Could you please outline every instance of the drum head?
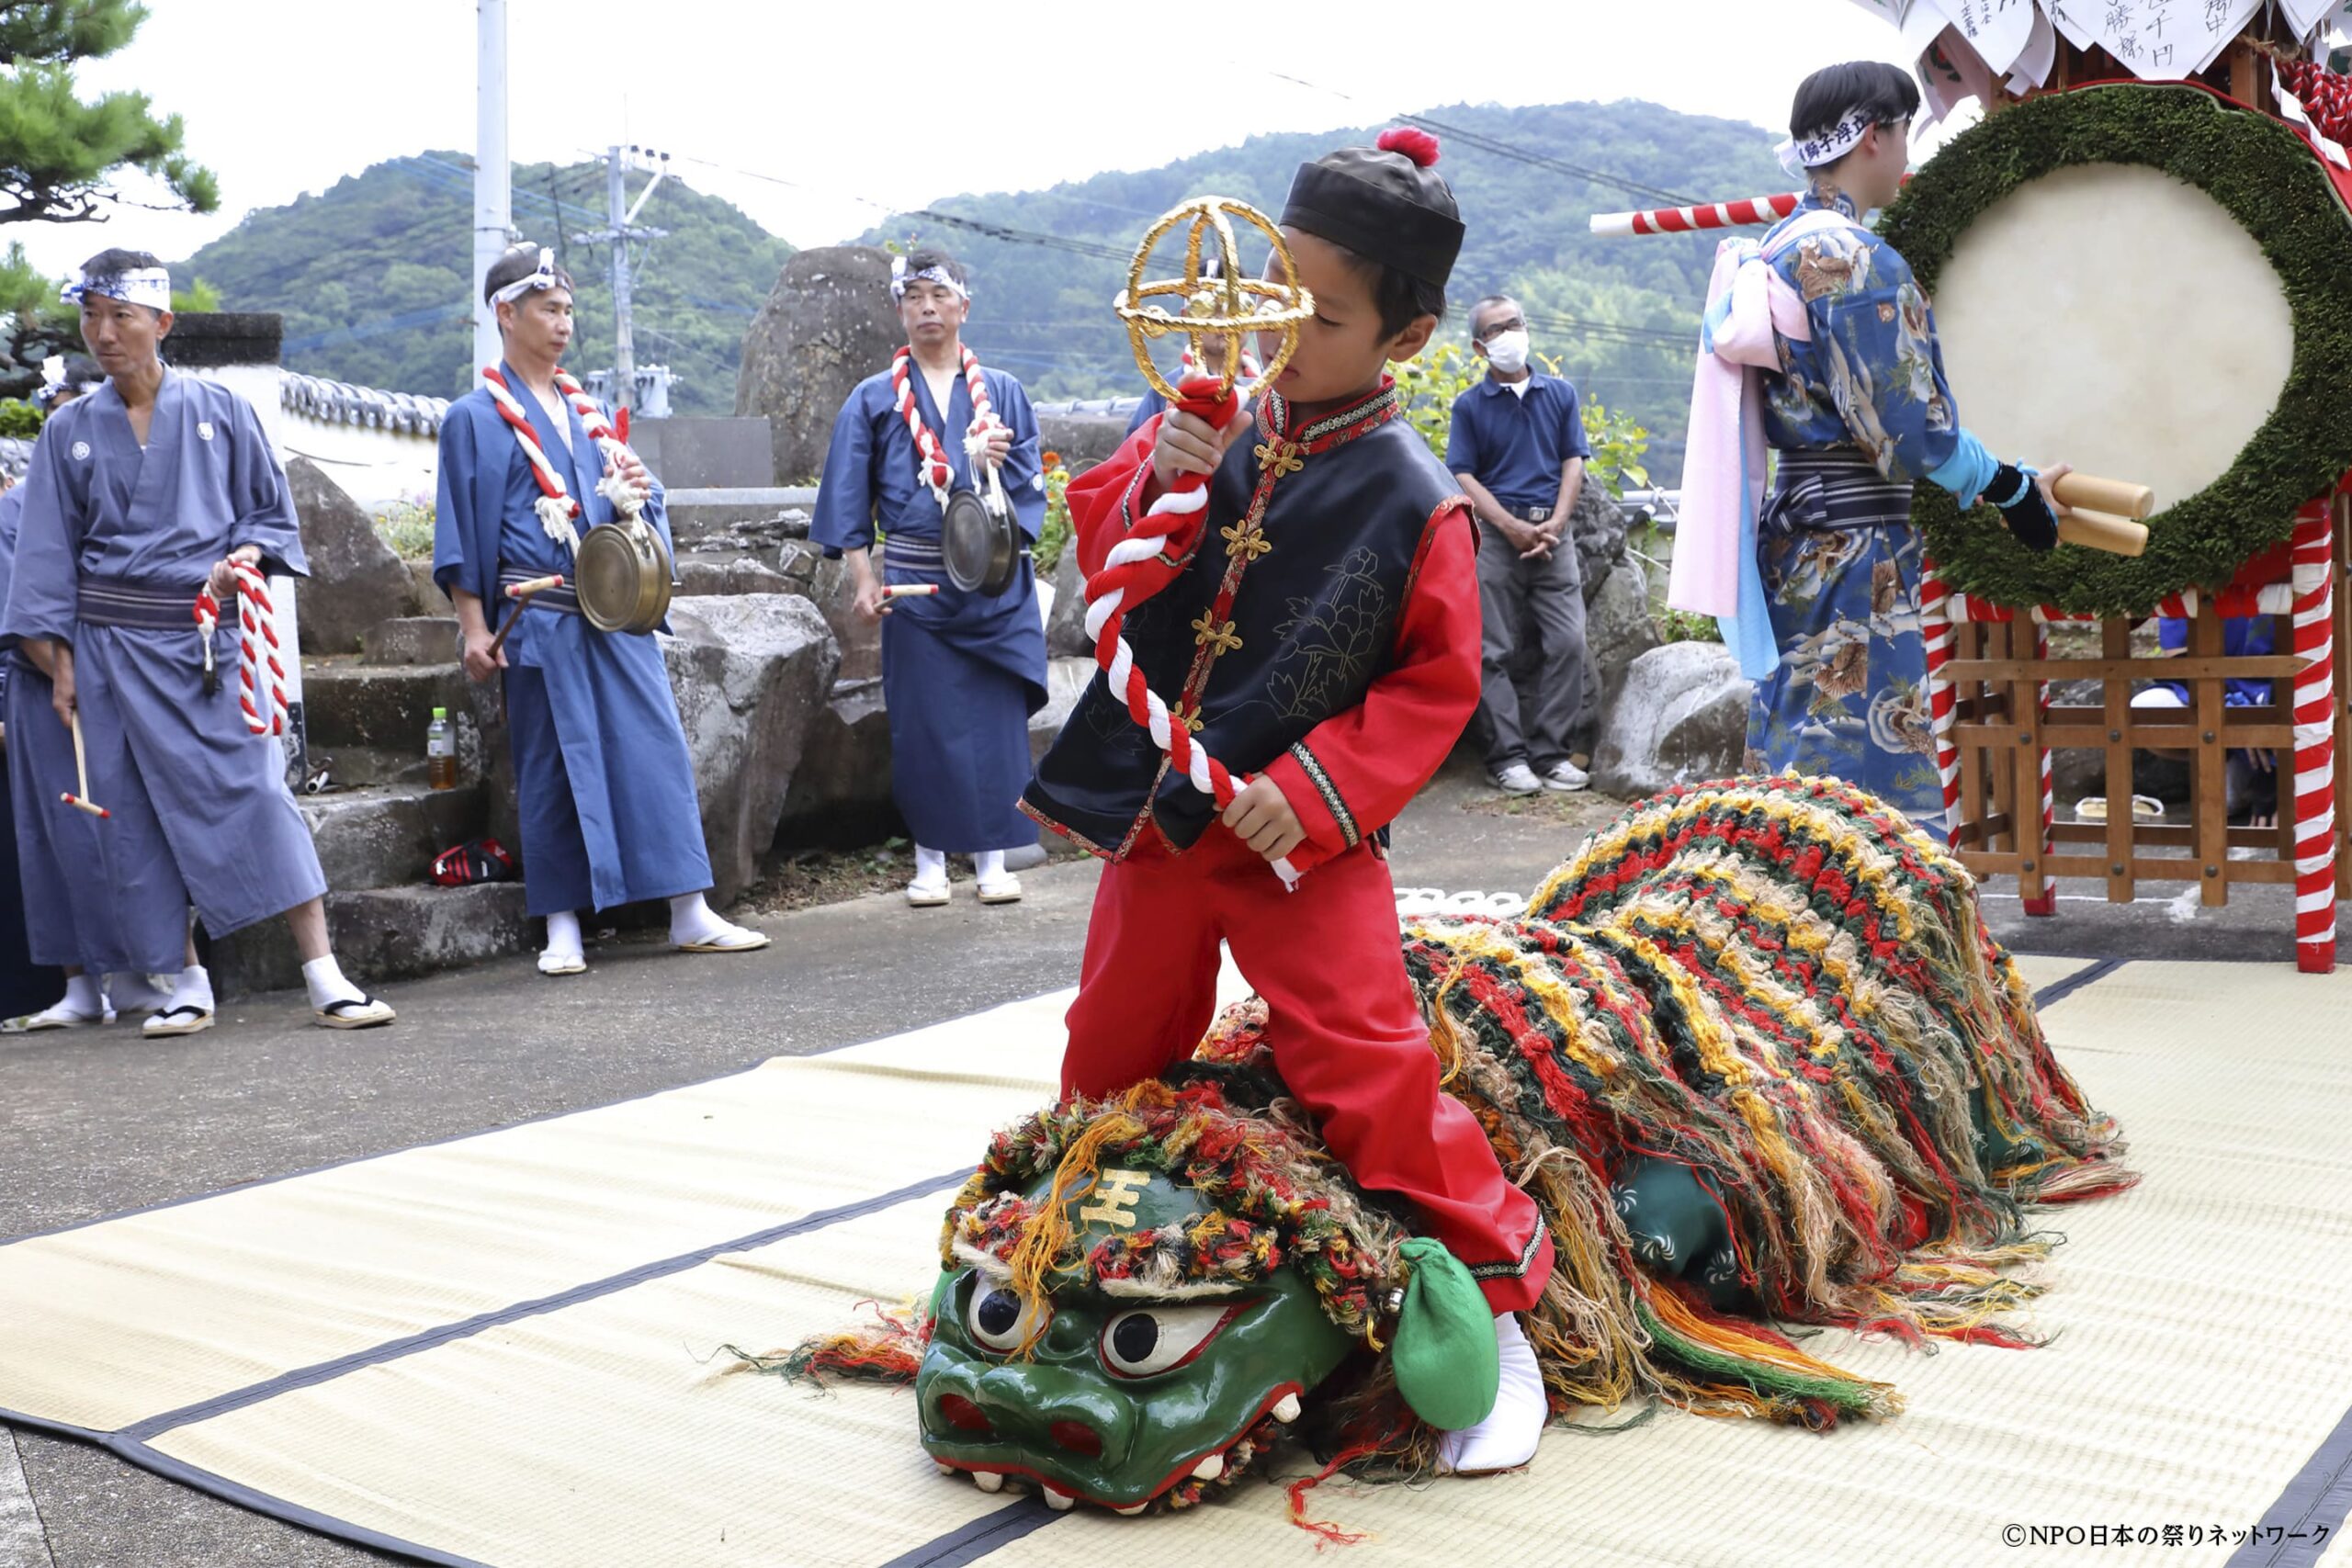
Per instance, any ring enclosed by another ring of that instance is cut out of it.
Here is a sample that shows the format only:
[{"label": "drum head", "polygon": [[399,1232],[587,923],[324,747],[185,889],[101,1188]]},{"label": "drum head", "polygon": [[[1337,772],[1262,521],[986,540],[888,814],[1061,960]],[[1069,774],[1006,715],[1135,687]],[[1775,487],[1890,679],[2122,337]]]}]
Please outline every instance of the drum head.
[{"label": "drum head", "polygon": [[1011,516],[995,516],[974,491],[960,489],[951,494],[943,519],[943,550],[948,576],[955,585],[966,592],[993,595],[1002,592],[1012,581],[1015,558],[1014,542],[1015,524]]}]

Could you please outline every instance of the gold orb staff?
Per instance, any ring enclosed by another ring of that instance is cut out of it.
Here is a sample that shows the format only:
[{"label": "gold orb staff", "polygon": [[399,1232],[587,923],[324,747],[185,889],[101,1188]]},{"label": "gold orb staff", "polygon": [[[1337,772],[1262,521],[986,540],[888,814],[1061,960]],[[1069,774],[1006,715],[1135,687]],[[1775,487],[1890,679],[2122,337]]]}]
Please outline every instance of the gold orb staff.
[{"label": "gold orb staff", "polygon": [[[1143,376],[1170,404],[1223,430],[1238,415],[1246,343],[1254,334],[1274,334],[1278,340],[1260,376],[1270,383],[1296,350],[1300,326],[1314,311],[1312,295],[1298,284],[1296,264],[1278,229],[1265,215],[1238,200],[1206,196],[1183,203],[1153,223],[1135,253],[1125,287],[1114,302]],[[1086,627],[1105,678],[1178,772],[1222,809],[1232,802],[1239,787],[1227,770],[1193,741],[1186,725],[1172,722],[1165,701],[1151,690],[1122,633],[1125,614],[1175,580],[1195,547],[1208,514],[1208,475],[1188,472],[1168,486],[1133,532],[1112,546],[1102,568],[1086,581]],[[1152,343],[1175,333],[1189,339],[1189,360],[1198,373],[1171,386],[1151,358]],[[1236,219],[1262,236],[1272,246],[1273,277],[1244,276],[1235,230]],[[1150,281],[1145,279],[1155,251],[1178,228],[1184,230],[1184,263],[1180,276]],[[1298,874],[1284,860],[1273,867],[1289,883]],[[1182,299],[1175,312],[1154,300]]]}]

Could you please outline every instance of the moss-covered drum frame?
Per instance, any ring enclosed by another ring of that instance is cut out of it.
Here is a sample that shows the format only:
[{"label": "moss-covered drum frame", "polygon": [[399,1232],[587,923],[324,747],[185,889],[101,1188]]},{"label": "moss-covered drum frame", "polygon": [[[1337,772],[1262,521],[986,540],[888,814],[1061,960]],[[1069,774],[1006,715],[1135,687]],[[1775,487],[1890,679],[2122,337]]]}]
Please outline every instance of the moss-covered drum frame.
[{"label": "moss-covered drum frame", "polygon": [[2292,314],[2295,342],[2291,369],[2276,408],[2221,479],[2151,517],[2148,550],[2136,559],[2073,547],[2039,555],[2013,542],[1988,507],[1962,515],[1951,496],[1936,486],[1917,486],[1913,511],[1940,577],[1954,589],[1997,604],[2050,606],[2078,614],[2140,615],[2182,589],[2224,585],[2250,558],[2289,540],[2299,505],[2329,491],[2352,464],[2352,216],[2310,147],[2287,126],[2195,88],[2115,84],[2044,96],[2007,107],[1955,140],[1919,170],[1880,225],[1929,294],[1961,237],[1977,218],[2025,184],[2061,168],[2103,163],[2150,165],[2207,193],[2248,231],[2278,273]]}]

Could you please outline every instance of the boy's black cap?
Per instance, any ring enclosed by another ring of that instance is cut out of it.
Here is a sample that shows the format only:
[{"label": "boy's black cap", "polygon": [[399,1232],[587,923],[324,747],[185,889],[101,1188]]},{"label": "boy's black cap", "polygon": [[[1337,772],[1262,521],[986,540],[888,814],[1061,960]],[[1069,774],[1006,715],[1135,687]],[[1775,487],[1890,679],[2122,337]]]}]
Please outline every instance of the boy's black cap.
[{"label": "boy's black cap", "polygon": [[1382,133],[1374,148],[1347,147],[1299,166],[1280,222],[1317,235],[1363,257],[1442,288],[1459,253],[1465,231],[1451,189],[1434,167],[1440,152],[1436,137],[1417,129],[1396,128]]}]

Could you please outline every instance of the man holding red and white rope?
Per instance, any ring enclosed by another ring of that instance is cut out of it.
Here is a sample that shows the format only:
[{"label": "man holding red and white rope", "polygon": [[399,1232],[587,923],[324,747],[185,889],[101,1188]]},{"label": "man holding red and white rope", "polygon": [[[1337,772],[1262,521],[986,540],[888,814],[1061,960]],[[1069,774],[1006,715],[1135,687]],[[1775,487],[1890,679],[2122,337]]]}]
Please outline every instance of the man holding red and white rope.
[{"label": "man holding red and white rope", "polygon": [[[1035,846],[1037,834],[1015,806],[1031,770],[1027,720],[1046,701],[1046,646],[1028,547],[1043,526],[1046,502],[1038,427],[1021,383],[1004,372],[983,367],[960,339],[971,292],[963,266],[940,251],[921,250],[894,258],[891,287],[908,338],[888,369],[858,384],[838,416],[821,479],[810,537],[831,556],[847,557],[857,615],[883,624],[882,676],[891,738],[894,797],[916,843],[916,871],[906,896],[916,908],[948,902],[947,854],[971,854],[981,903],[1006,904],[1021,897],[1020,881],[1005,865],[1006,851]],[[960,488],[985,491],[990,466],[1016,517],[1023,550],[1008,584],[995,595],[960,589],[946,574],[942,525],[949,496]],[[888,587],[932,590],[891,601]],[[880,572],[872,561],[877,526],[882,536]]]},{"label": "man holding red and white rope", "polygon": [[[306,561],[286,480],[251,406],[229,389],[166,369],[158,352],[172,326],[169,274],[148,254],[110,249],[91,259],[65,292],[107,383],[53,415],[34,452],[13,581],[0,634],[50,679],[55,721],[78,732],[87,761],[87,795],[109,813],[96,833],[98,865],[69,868],[109,891],[131,969],[178,974],[168,1005],[144,1026],[149,1034],[187,1033],[210,1026],[215,1007],[206,971],[184,961],[187,906],[216,939],[284,912],[291,926],[317,1022],[344,1030],[390,1022],[394,1010],[345,979],[330,950],[319,858],[285,782],[285,754],[273,736],[282,729],[284,662],[266,598],[267,576],[306,574]],[[200,629],[198,602],[209,596],[216,611],[217,629]]]}]

